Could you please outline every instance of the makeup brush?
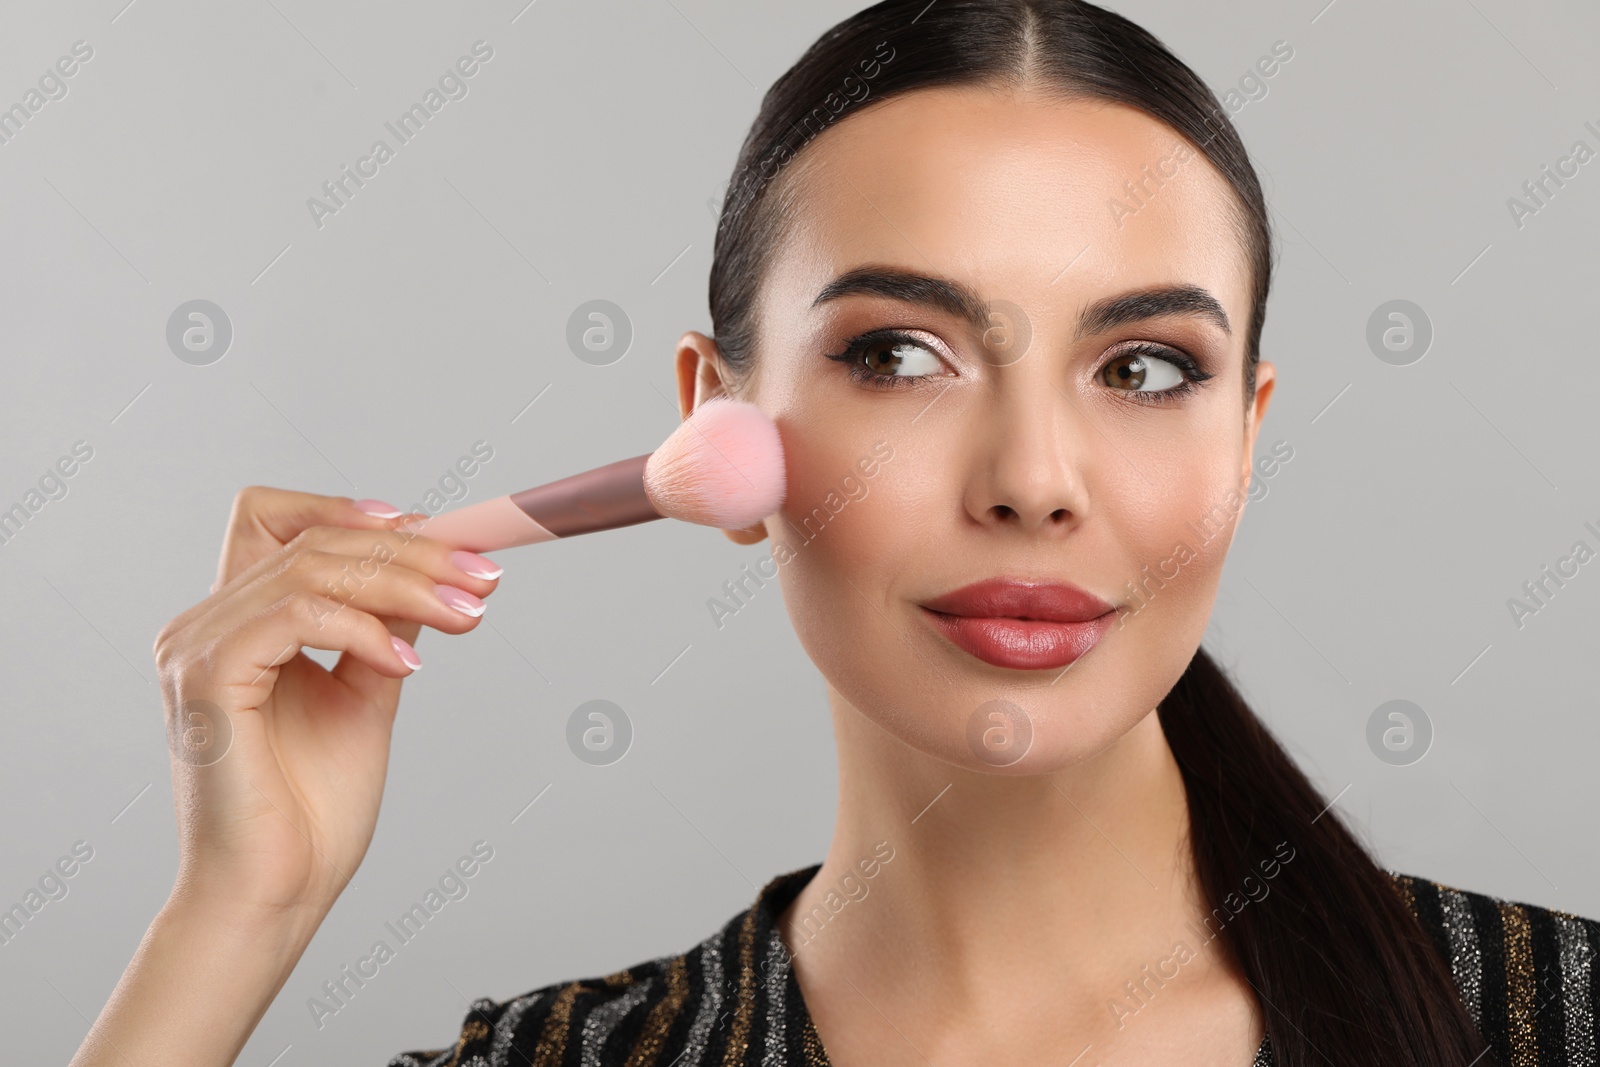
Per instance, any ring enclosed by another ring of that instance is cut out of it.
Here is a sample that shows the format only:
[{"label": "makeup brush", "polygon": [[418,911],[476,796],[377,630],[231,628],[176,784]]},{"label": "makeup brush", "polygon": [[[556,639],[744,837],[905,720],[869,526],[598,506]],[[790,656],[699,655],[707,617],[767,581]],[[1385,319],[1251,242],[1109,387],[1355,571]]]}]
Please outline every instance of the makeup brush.
[{"label": "makeup brush", "polygon": [[723,529],[737,529],[752,525],[781,508],[786,489],[783,451],[776,425],[756,405],[719,396],[699,406],[655,452],[621,460],[533,488],[440,513],[405,527],[460,549],[483,552],[620,527],[666,517]]}]

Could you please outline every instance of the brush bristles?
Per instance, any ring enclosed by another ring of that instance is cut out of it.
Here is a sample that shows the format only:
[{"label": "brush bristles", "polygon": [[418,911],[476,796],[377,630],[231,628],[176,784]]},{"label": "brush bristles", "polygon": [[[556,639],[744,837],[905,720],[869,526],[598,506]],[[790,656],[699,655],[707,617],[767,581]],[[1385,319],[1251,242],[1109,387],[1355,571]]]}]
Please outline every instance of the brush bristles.
[{"label": "brush bristles", "polygon": [[644,485],[653,505],[663,516],[722,529],[740,529],[754,524],[777,511],[783,503],[786,484],[782,446],[776,425],[756,405],[720,396],[700,406],[652,455],[645,466]]}]

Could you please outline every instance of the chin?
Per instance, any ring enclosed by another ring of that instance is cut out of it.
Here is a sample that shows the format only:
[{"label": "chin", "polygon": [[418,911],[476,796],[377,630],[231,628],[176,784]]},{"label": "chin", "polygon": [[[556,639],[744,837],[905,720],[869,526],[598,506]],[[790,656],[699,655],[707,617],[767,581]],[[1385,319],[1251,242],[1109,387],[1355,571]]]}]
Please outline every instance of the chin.
[{"label": "chin", "polygon": [[889,678],[865,664],[854,664],[831,683],[857,712],[912,749],[962,769],[982,773],[1017,776],[1054,774],[1090,759],[1109,749],[1150,713],[1181,674],[1189,658],[1185,656],[1152,670],[1147,657],[1136,671],[1118,650],[1115,631],[1065,672],[1002,670],[969,659],[970,667],[949,659],[938,664],[951,683],[945,686],[931,670],[902,672],[903,688],[885,688]]}]

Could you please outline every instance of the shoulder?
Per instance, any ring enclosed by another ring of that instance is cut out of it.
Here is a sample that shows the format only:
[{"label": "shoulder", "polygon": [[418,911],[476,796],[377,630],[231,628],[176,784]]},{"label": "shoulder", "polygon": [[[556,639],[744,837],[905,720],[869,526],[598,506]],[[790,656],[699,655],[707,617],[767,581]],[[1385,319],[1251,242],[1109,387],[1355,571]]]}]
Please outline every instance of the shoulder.
[{"label": "shoulder", "polygon": [[1600,1008],[1600,922],[1564,911],[1458,888],[1420,877],[1389,871],[1390,879],[1448,966],[1463,1002],[1485,1039],[1500,1052],[1502,1062],[1535,1062],[1528,1055],[1560,1049],[1579,1057],[1572,1062],[1596,1062],[1595,1014]]},{"label": "shoulder", "polygon": [[527,1064],[717,1063],[741,1065],[774,1056],[781,1062],[815,1063],[819,1048],[789,967],[789,955],[772,919],[816,870],[815,866],[772,878],[750,906],[729,918],[718,930],[684,953],[655,958],[607,975],[551,983],[506,1000],[482,999],[472,1002],[453,1045],[400,1053],[389,1060],[388,1067],[523,1067]]},{"label": "shoulder", "polygon": [[[637,1036],[652,1018],[660,1019],[685,992],[689,953],[647,961],[607,975],[552,983],[505,1000],[481,998],[471,1003],[454,1044],[441,1048],[403,1052],[391,1058],[387,1067],[423,1067],[523,1063],[537,1050],[544,1062],[563,1063],[569,1044],[587,1049],[603,1047],[622,1030],[624,1036]],[[587,1053],[581,1058],[584,1063],[599,1062]]]}]

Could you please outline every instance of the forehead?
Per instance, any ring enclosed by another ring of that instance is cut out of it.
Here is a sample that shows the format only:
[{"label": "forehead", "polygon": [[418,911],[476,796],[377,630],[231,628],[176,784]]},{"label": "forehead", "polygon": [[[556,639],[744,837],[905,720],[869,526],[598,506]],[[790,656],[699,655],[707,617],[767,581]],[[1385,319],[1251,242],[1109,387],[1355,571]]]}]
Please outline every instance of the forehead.
[{"label": "forehead", "polygon": [[824,131],[779,176],[790,198],[767,297],[773,307],[803,314],[822,284],[862,263],[886,264],[959,279],[975,285],[986,299],[1012,300],[1033,316],[1071,315],[1097,297],[1158,284],[1193,284],[1213,292],[1236,325],[1249,319],[1249,268],[1232,187],[1196,147],[1167,125],[1135,108],[1096,100],[1060,100],[1026,92],[966,87],[911,91],[868,106]]}]

